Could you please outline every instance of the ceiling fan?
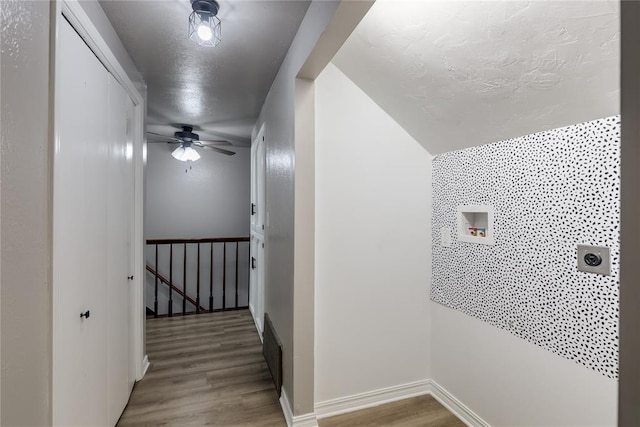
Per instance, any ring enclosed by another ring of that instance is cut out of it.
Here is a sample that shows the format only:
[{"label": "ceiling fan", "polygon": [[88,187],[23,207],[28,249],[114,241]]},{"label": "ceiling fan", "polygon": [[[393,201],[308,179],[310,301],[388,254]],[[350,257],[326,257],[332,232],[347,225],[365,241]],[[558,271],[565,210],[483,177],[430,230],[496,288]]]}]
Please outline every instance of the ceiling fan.
[{"label": "ceiling fan", "polygon": [[173,137],[151,132],[147,132],[147,134],[169,139],[169,141],[148,141],[148,143],[158,143],[181,144],[172,153],[173,157],[181,161],[197,161],[201,156],[192,146],[209,149],[225,155],[233,155],[237,153],[218,147],[233,145],[225,140],[200,140],[200,136],[193,132],[193,126],[189,125],[181,125],[182,130],[175,132]]}]

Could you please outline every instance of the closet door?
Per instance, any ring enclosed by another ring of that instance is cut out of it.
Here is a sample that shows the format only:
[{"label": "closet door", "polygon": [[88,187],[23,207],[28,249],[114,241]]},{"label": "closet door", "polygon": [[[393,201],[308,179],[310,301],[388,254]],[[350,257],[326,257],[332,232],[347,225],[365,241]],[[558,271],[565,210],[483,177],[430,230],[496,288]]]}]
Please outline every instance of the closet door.
[{"label": "closet door", "polygon": [[107,121],[108,73],[70,25],[61,19],[58,38],[55,115],[57,136],[54,156],[53,217],[53,425],[76,426],[105,425],[107,421],[107,341],[107,220],[107,176],[108,138]]},{"label": "closet door", "polygon": [[66,20],[61,20],[57,53],[55,123],[57,136],[54,159],[53,236],[53,425],[66,426],[114,426],[126,405],[134,381],[131,352],[131,300],[132,242],[133,204],[132,138],[133,104],[124,89],[107,71]]},{"label": "closet door", "polygon": [[109,425],[115,425],[126,405],[133,383],[133,379],[130,374],[130,287],[132,282],[128,278],[131,274],[130,260],[131,256],[129,241],[133,201],[131,195],[133,177],[132,173],[131,148],[129,137],[130,117],[134,106],[125,91],[115,79],[108,73],[108,135],[109,133],[107,212],[107,253],[108,335],[107,350],[108,372],[108,411]]}]

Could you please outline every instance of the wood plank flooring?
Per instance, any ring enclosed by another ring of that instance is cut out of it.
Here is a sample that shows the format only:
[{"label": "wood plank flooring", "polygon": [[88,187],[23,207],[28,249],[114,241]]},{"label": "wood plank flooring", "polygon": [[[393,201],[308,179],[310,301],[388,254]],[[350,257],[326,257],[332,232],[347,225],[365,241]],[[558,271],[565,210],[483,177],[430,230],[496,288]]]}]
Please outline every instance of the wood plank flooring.
[{"label": "wood plank flooring", "polygon": [[[286,426],[272,381],[262,355],[261,344],[251,316],[247,310],[147,320],[147,352],[152,365],[143,380],[136,384],[128,405],[117,426],[240,426],[257,427]],[[450,427],[463,427],[462,423],[430,396],[423,396],[320,420],[319,427],[384,426],[412,427],[417,426]]]},{"label": "wood plank flooring", "polygon": [[319,427],[385,426],[404,427],[417,427],[421,426],[438,427],[466,427],[463,423],[430,395],[425,395],[390,403],[379,406],[319,420]]},{"label": "wood plank flooring", "polygon": [[117,426],[160,426],[164,425],[181,426],[286,426],[275,389],[262,355],[261,344],[251,316],[248,310],[226,312],[147,320],[147,352],[152,365],[143,380],[136,384],[128,405]]}]

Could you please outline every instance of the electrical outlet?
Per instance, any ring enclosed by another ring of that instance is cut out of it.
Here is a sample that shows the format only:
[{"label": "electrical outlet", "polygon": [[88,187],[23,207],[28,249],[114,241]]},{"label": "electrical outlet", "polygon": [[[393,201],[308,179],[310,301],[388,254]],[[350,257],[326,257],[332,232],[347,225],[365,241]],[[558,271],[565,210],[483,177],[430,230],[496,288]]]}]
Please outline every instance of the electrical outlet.
[{"label": "electrical outlet", "polygon": [[606,247],[583,245],[577,245],[577,267],[579,271],[607,275],[611,274],[610,270],[611,266],[610,255],[610,249]]}]

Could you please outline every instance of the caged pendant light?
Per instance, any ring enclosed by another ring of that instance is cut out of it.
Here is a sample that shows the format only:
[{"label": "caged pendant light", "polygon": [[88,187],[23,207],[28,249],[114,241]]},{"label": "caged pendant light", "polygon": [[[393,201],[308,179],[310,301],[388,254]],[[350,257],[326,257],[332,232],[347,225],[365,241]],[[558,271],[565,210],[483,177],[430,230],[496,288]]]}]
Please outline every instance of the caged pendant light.
[{"label": "caged pendant light", "polygon": [[216,0],[191,0],[193,12],[189,15],[189,38],[195,42],[202,46],[215,47],[221,42],[221,22],[217,15],[220,6]]}]

